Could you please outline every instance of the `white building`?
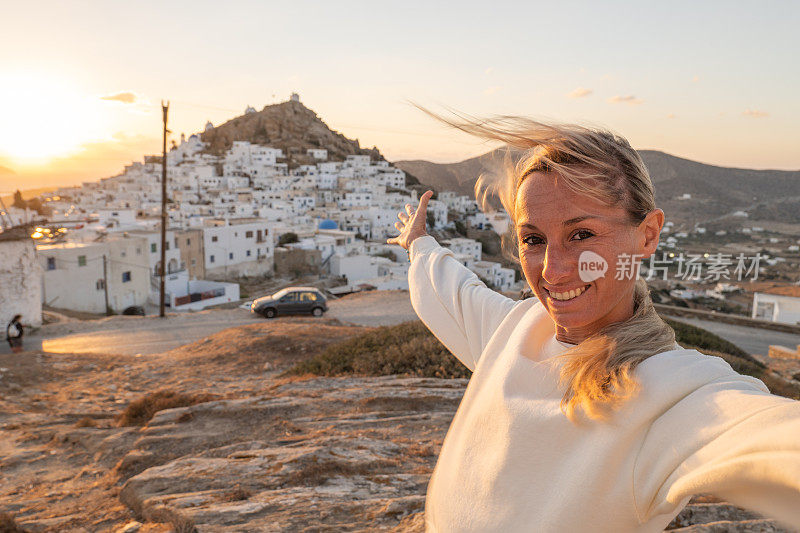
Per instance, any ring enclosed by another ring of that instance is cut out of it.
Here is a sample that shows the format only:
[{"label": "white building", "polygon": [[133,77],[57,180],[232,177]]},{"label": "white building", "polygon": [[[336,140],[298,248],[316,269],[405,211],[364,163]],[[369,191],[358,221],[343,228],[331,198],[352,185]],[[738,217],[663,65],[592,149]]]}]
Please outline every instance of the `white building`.
[{"label": "white building", "polygon": [[796,286],[780,286],[761,290],[763,291],[754,292],[752,310],[752,318],[759,319],[788,324],[800,324],[800,287]]},{"label": "white building", "polygon": [[237,220],[208,220],[203,228],[205,264],[207,277],[219,277],[264,275],[274,272],[274,248],[275,244],[274,223],[261,219],[249,219]]},{"label": "white building", "polygon": [[477,261],[472,265],[471,269],[482,278],[491,283],[496,290],[503,292],[511,290],[515,280],[515,273],[513,269],[505,268],[499,263],[487,261]]},{"label": "white building", "polygon": [[0,233],[0,324],[7,325],[15,315],[20,314],[24,325],[38,326],[42,324],[42,269],[36,255],[34,243],[25,227]]},{"label": "white building", "polygon": [[328,157],[328,153],[326,149],[308,149],[306,154],[315,159],[322,161],[326,161]]},{"label": "white building", "polygon": [[465,238],[455,238],[443,241],[442,240],[441,245],[449,248],[457,255],[461,254],[472,257],[476,261],[481,261],[482,255],[482,246],[480,242],[473,239]]},{"label": "white building", "polygon": [[151,279],[146,237],[121,236],[106,241],[86,243],[76,243],[46,244],[37,246],[37,253],[43,273],[42,301],[52,307],[102,314],[106,312],[106,290],[109,309],[118,313],[130,306],[142,306],[146,304],[151,287]]}]

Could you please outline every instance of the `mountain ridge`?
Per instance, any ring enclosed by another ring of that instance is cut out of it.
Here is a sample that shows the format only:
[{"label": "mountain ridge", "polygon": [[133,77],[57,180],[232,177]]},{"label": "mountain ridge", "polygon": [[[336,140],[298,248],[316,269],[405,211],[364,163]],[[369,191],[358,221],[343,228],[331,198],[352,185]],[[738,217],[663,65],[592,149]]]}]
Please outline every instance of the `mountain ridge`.
[{"label": "mountain ridge", "polygon": [[[720,217],[733,211],[751,209],[761,219],[800,223],[800,171],[774,170],[759,170],[716,166],[698,162],[656,150],[638,150],[650,174],[655,188],[657,204],[670,210],[671,214],[682,220],[695,223],[706,218]],[[393,162],[395,166],[415,176],[420,182],[437,190],[451,190],[474,198],[474,184],[481,172],[497,170],[502,149],[497,149],[456,163],[434,163],[422,160],[408,160]],[[683,200],[683,194],[690,194],[692,202]],[[702,211],[698,214],[698,202],[702,204]]]}]

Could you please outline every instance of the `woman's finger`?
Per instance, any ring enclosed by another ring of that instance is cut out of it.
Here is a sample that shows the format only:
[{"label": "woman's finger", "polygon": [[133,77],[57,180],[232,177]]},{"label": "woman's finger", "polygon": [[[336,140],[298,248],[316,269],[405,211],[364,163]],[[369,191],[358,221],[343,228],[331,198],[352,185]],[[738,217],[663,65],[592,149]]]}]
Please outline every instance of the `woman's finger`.
[{"label": "woman's finger", "polygon": [[413,206],[410,204],[406,204],[405,207],[406,212],[408,215],[409,216],[413,216],[413,215],[415,211],[414,206]]},{"label": "woman's finger", "polygon": [[402,233],[402,232],[404,229],[404,223],[400,222],[395,222],[394,225],[395,228]]},{"label": "woman's finger", "polygon": [[409,215],[405,214],[407,213],[400,212],[399,214],[398,212],[398,217],[403,223],[407,223],[407,222],[409,219]]}]

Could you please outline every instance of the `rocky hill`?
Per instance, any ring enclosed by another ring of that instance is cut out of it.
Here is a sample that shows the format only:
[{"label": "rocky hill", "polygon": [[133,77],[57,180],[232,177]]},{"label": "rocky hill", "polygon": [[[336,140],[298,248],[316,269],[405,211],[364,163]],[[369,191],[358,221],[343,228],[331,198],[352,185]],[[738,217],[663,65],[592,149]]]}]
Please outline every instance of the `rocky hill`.
[{"label": "rocky hill", "polygon": [[[283,369],[316,356],[335,342],[358,338],[377,329],[343,323],[333,318],[281,318],[225,330],[186,346],[160,354],[129,356],[29,353],[24,356],[0,355],[0,531],[216,532],[237,531],[375,531],[418,533],[424,531],[424,502],[428,483],[445,435],[466,387],[467,379],[353,375],[280,377]],[[783,532],[776,523],[708,496],[698,496],[670,523],[669,530],[685,533],[732,531]]]},{"label": "rocky hill", "polygon": [[267,106],[260,111],[248,113],[232,119],[201,134],[202,140],[209,143],[209,151],[219,156],[232,146],[233,141],[246,141],[282,149],[286,155],[290,167],[313,162],[306,154],[306,149],[317,148],[327,149],[330,160],[342,160],[349,155],[370,155],[375,161],[384,159],[377,148],[367,149],[361,147],[358,140],[352,140],[337,132],[333,131],[311,110],[298,101],[289,101]]},{"label": "rocky hill", "polygon": [[[656,189],[656,201],[674,219],[691,223],[723,216],[738,210],[747,210],[753,218],[786,222],[800,222],[800,171],[757,170],[722,167],[704,164],[657,151],[643,149],[640,153],[649,170]],[[480,156],[455,163],[439,164],[420,160],[395,162],[396,166],[413,175],[423,183],[437,190],[450,190],[472,195],[475,181],[482,172],[499,170],[502,157],[497,150]],[[682,194],[691,194],[691,200],[680,200]]]}]

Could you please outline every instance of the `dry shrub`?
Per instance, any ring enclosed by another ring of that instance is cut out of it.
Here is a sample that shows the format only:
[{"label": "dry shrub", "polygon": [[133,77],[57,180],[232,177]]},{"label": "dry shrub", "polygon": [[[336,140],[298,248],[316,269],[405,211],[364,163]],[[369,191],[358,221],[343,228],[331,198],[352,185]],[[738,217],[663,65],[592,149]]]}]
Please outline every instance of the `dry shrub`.
[{"label": "dry shrub", "polygon": [[84,417],[82,418],[76,422],[75,426],[78,428],[95,427],[97,426],[97,421],[89,417]]},{"label": "dry shrub", "polygon": [[403,454],[408,457],[432,457],[436,455],[436,451],[433,445],[428,443],[421,443],[417,442],[409,445],[405,447]]},{"label": "dry shrub", "polygon": [[393,375],[398,374],[419,377],[456,378],[467,378],[472,373],[458,361],[420,321],[412,321],[394,326],[384,326],[328,347],[316,357],[299,363],[285,374],[299,375],[308,374],[334,376],[349,374],[368,375]]},{"label": "dry shrub", "polygon": [[713,351],[731,355],[748,361],[753,365],[764,369],[765,365],[734,344],[704,329],[685,323],[662,317],[664,321],[672,327],[676,335],[676,341],[682,346],[686,347],[691,346],[703,351]]},{"label": "dry shrub", "polygon": [[253,494],[251,490],[243,487],[237,483],[233,489],[222,494],[222,501],[225,501],[229,502],[247,500],[252,497]]},{"label": "dry shrub", "polygon": [[210,394],[204,394],[196,395],[179,393],[171,390],[159,390],[131,402],[128,406],[117,418],[118,425],[123,426],[133,426],[137,425],[142,426],[151,420],[155,413],[162,410],[180,407],[185,407],[213,400],[218,397]]},{"label": "dry shrub", "polygon": [[4,512],[0,512],[0,533],[27,533],[28,530],[21,528],[16,522],[13,516],[9,513]]},{"label": "dry shrub", "polygon": [[[726,353],[709,350],[702,350],[702,352],[708,355],[720,357],[730,364],[733,370],[741,374],[752,376],[760,380],[765,384],[772,394],[778,395],[793,399],[800,399],[800,386],[789,381],[773,375],[768,368],[754,364],[750,359],[746,359]],[[692,346],[685,345],[686,349]]]}]

